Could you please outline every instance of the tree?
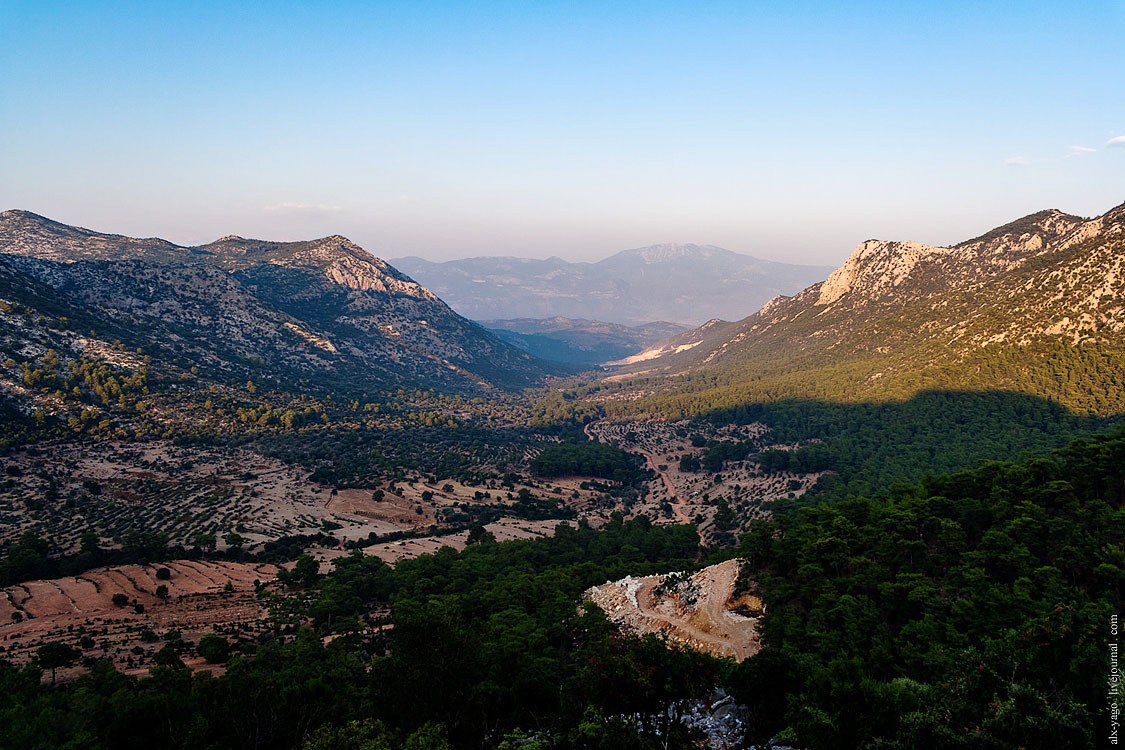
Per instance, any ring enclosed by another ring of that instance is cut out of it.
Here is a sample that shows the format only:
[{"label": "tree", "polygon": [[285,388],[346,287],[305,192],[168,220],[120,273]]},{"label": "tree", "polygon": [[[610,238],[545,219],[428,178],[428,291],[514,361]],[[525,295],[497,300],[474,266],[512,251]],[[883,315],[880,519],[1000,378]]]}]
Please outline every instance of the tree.
[{"label": "tree", "polygon": [[56,668],[71,666],[81,653],[66,643],[58,642],[48,642],[39,647],[36,652],[36,658],[41,668],[50,669],[52,685],[56,682]]},{"label": "tree", "polygon": [[230,653],[230,644],[223,636],[213,633],[208,633],[201,638],[198,644],[197,649],[198,653],[209,663],[215,664],[224,663],[229,659]]},{"label": "tree", "polygon": [[167,599],[169,595],[169,590],[167,585],[161,584],[156,587],[155,594],[158,598],[163,599]]},{"label": "tree", "polygon": [[194,541],[197,546],[209,552],[215,550],[217,543],[217,539],[215,535],[210,533],[201,533],[194,536]]},{"label": "tree", "polygon": [[156,569],[155,577],[159,580],[170,580],[171,576],[171,572],[169,568],[165,567]]},{"label": "tree", "polygon": [[176,668],[184,666],[177,650],[171,643],[166,643],[154,656],[153,661],[158,666],[171,667]]},{"label": "tree", "polygon": [[315,558],[308,554],[304,554],[299,557],[294,565],[292,572],[293,579],[302,583],[307,586],[311,586],[316,582],[319,571],[319,563]]},{"label": "tree", "polygon": [[404,739],[401,735],[388,729],[382,722],[366,719],[362,721],[353,721],[341,727],[325,726],[312,733],[303,745],[303,750],[391,750],[396,747],[405,750],[449,750],[450,744],[445,739],[442,727],[431,724],[425,724]]},{"label": "tree", "polygon": [[494,534],[486,529],[483,525],[472,527],[466,541],[467,546],[480,543],[495,543],[496,539]]},{"label": "tree", "polygon": [[129,600],[127,594],[119,592],[112,595],[112,602],[115,606],[119,607],[123,607],[127,605]]}]

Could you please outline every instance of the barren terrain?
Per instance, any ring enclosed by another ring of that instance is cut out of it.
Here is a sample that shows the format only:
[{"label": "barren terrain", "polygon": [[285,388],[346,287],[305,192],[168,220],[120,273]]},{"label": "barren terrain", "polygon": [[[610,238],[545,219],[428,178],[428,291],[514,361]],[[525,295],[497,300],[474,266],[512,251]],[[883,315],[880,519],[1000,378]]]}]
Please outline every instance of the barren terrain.
[{"label": "barren terrain", "polygon": [[689,577],[681,574],[661,575],[638,578],[631,577],[594,587],[585,592],[585,598],[600,607],[612,621],[634,632],[661,634],[670,640],[713,655],[731,657],[739,661],[757,653],[761,647],[757,623],[765,608],[747,574],[744,561],[731,560],[705,569]]},{"label": "barren terrain", "polygon": [[655,475],[645,504],[634,509],[636,513],[676,523],[696,522],[704,539],[708,539],[716,532],[715,515],[720,500],[725,500],[735,513],[735,532],[752,520],[769,514],[768,503],[781,498],[800,496],[813,487],[822,474],[764,473],[755,460],[727,461],[717,473],[680,471],[680,458],[685,455],[700,457],[705,448],[692,446],[692,436],[716,440],[763,440],[763,448],[788,449],[794,446],[768,444],[768,428],[762,424],[715,426],[689,421],[673,422],[649,420],[632,422],[597,422],[587,426],[587,435],[604,442],[616,442],[623,450],[643,454]]},{"label": "barren terrain", "polygon": [[514,482],[507,487],[496,481],[473,487],[451,479],[429,481],[417,475],[383,484],[381,490],[328,487],[309,480],[309,471],[245,449],[183,447],[164,442],[129,443],[112,441],[103,443],[48,444],[19,451],[6,457],[7,476],[0,480],[0,544],[9,544],[30,529],[49,541],[54,551],[76,553],[82,533],[94,528],[104,548],[117,547],[129,530],[157,529],[168,534],[170,543],[191,546],[198,534],[216,534],[218,549],[227,547],[222,536],[235,531],[248,547],[293,534],[327,533],[343,542],[400,532],[414,533],[456,522],[470,506],[510,504],[522,488],[536,496],[573,508],[581,514],[609,515],[609,499],[584,486],[583,478]]},{"label": "barren terrain", "polygon": [[[206,633],[221,630],[230,636],[254,638],[266,611],[255,595],[256,585],[264,585],[275,579],[278,569],[273,565],[217,561],[182,560],[152,565],[132,565],[94,569],[75,577],[25,582],[0,590],[0,656],[17,664],[26,663],[44,641],[64,641],[78,648],[85,656],[111,659],[119,668],[128,671],[146,671],[152,664],[152,654],[164,645],[162,640],[145,635],[146,630],[162,637],[172,630],[180,631],[184,641],[195,642]],[[123,594],[129,602],[121,607],[112,602],[115,594]],[[167,596],[157,596],[157,586],[167,586]],[[168,569],[167,579],[158,578],[159,569]],[[201,666],[198,659],[188,665]]]}]

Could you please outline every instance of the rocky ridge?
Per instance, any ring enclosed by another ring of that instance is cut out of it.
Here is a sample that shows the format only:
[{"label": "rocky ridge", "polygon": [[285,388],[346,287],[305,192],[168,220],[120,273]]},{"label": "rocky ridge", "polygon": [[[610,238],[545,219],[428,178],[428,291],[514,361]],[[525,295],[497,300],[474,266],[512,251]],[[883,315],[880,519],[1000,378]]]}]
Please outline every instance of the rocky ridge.
[{"label": "rocky ridge", "polygon": [[831,373],[856,397],[872,395],[905,376],[915,382],[925,368],[954,368],[985,351],[1041,346],[1099,344],[1118,346],[1125,322],[1125,204],[1090,220],[1053,210],[1041,211],[951,247],[936,247],[914,242],[865,241],[825,280],[791,296],[776,296],[757,313],[735,323],[713,322],[661,342],[619,364],[625,372],[687,373],[707,369],[721,371],[730,383],[750,378],[783,378],[784,372]]},{"label": "rocky ridge", "polygon": [[343,237],[335,236],[304,242],[272,242],[229,236],[205,245],[187,248],[164,240],[127,238],[64,225],[24,211],[7,211],[0,215],[0,264],[11,270],[6,276],[10,302],[28,290],[32,280],[53,289],[61,302],[135,332],[142,331],[153,341],[195,363],[232,372],[246,369],[246,363],[261,362],[276,374],[288,374],[295,380],[324,377],[374,385],[411,381],[456,389],[523,386],[558,370],[505,343],[480,326],[456,314],[432,292]]}]

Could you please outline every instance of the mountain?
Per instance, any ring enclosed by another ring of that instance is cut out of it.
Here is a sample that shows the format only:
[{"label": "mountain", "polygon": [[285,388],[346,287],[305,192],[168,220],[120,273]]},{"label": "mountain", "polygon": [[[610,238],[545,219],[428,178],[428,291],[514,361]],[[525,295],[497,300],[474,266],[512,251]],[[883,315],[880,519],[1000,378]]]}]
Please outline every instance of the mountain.
[{"label": "mountain", "polygon": [[689,390],[719,388],[712,394],[719,402],[784,397],[856,400],[876,398],[904,398],[925,388],[1009,389],[1048,397],[1075,408],[1102,414],[1122,408],[1125,316],[1125,204],[1091,220],[1052,210],[1038,212],[956,245],[937,247],[911,242],[866,241],[825,280],[789,297],[778,296],[756,313],[735,323],[714,321],[661,342],[619,364],[624,372],[677,374]]},{"label": "mountain", "polygon": [[595,263],[571,263],[556,257],[544,260],[503,257],[482,257],[436,263],[415,257],[396,258],[391,262],[442,296],[457,312],[476,320],[561,317],[600,320],[627,325],[666,320],[692,325],[711,318],[739,319],[751,313],[776,294],[790,294],[825,277],[831,268],[796,265],[767,261],[712,246],[667,244],[623,251]]},{"label": "mountain", "polygon": [[[68,226],[25,211],[12,210],[0,215],[0,295],[55,323],[52,335],[19,329],[22,318],[6,315],[2,331],[18,339],[43,338],[42,345],[78,351],[98,347],[104,330],[181,362],[236,378],[263,372],[290,381],[366,387],[413,383],[457,390],[524,386],[558,370],[505,343],[475,323],[456,314],[432,292],[343,237],[337,236],[302,242],[271,242],[231,236],[198,247],[185,247],[160,239],[136,239]],[[79,318],[98,322],[96,334],[68,330],[67,324]],[[53,315],[42,306],[48,301],[54,309]]]},{"label": "mountain", "polygon": [[685,327],[674,323],[655,322],[637,326],[628,326],[600,321],[556,317],[547,319],[521,319],[481,321],[483,325],[502,339],[542,359],[589,367],[625,357],[669,336],[682,332]]}]

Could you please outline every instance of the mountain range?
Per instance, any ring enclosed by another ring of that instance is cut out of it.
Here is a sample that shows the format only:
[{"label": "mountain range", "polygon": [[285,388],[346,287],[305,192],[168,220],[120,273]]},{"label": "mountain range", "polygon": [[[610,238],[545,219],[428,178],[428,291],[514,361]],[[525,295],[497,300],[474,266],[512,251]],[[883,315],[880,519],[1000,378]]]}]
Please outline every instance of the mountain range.
[{"label": "mountain range", "polygon": [[633,326],[589,320],[557,317],[545,319],[516,319],[485,321],[480,323],[502,339],[542,359],[586,367],[595,366],[633,354],[663,339],[683,331],[686,326],[665,322],[655,322]]},{"label": "mountain range", "polygon": [[555,257],[544,260],[508,257],[480,257],[436,263],[416,257],[395,258],[390,262],[435,292],[461,314],[474,320],[566,318],[599,320],[631,326],[662,320],[693,326],[711,318],[739,319],[755,311],[777,294],[791,294],[827,276],[831,267],[797,265],[763,260],[717,247],[688,244],[666,244],[623,251],[595,263],[571,262]]},{"label": "mountain range", "polygon": [[[228,236],[205,245],[185,247],[164,240],[123,237],[65,225],[23,210],[0,213],[0,295],[10,308],[0,322],[15,359],[28,359],[50,348],[78,353],[107,348],[109,340],[119,339],[180,364],[233,378],[267,373],[276,378],[358,388],[413,383],[463,390],[526,386],[564,369],[542,362],[454,312],[432,292],[342,236],[300,242],[273,242]],[[26,316],[13,313],[13,304],[28,312]]]},{"label": "mountain range", "polygon": [[736,322],[713,321],[663,341],[618,363],[623,373],[677,375],[679,383],[696,381],[696,389],[715,389],[715,399],[793,397],[855,400],[906,396],[925,388],[1001,388],[1043,395],[1078,409],[1105,414],[1121,405],[1125,374],[1120,368],[1125,324],[1125,204],[1091,220],[1054,210],[1040,211],[948,248],[917,243],[869,240],[859,245],[845,263],[825,279],[792,296],[777,296],[754,314]]}]

